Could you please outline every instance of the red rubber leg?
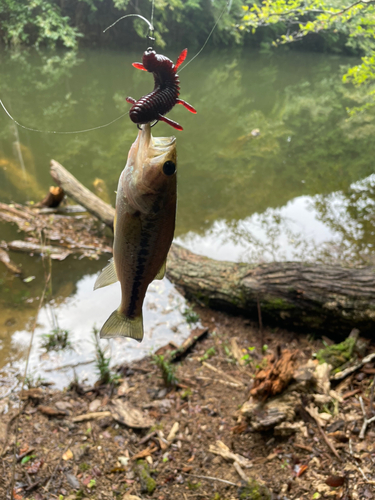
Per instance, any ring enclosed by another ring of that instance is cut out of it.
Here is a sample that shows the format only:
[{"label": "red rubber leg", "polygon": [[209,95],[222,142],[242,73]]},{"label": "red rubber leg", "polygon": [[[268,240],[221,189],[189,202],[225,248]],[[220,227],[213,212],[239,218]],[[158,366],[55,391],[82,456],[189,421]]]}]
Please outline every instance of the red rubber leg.
[{"label": "red rubber leg", "polygon": [[129,103],[134,104],[137,102],[134,98],[130,97],[126,97],[126,101]]},{"label": "red rubber leg", "polygon": [[177,60],[175,66],[176,69],[183,63],[186,58],[187,54],[187,48],[182,51]]},{"label": "red rubber leg", "polygon": [[181,104],[187,109],[191,112],[195,114],[197,113],[197,112],[194,107],[193,108],[190,104],[183,100],[179,99],[177,99],[176,103],[179,104]]},{"label": "red rubber leg", "polygon": [[132,66],[138,69],[145,71],[147,71],[147,70],[142,63],[140,63],[134,62],[136,63],[132,63]]},{"label": "red rubber leg", "polygon": [[182,131],[183,129],[183,127],[176,122],[159,114],[157,119],[160,121],[162,121],[170,125],[177,130]]}]

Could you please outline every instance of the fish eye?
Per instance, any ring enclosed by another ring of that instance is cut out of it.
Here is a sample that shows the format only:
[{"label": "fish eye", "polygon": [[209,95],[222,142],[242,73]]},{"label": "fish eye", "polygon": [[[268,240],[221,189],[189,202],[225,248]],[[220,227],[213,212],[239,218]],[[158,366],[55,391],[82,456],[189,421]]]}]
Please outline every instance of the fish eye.
[{"label": "fish eye", "polygon": [[168,176],[169,176],[173,175],[176,171],[176,166],[174,162],[172,161],[168,161],[164,163],[163,168],[163,173]]}]

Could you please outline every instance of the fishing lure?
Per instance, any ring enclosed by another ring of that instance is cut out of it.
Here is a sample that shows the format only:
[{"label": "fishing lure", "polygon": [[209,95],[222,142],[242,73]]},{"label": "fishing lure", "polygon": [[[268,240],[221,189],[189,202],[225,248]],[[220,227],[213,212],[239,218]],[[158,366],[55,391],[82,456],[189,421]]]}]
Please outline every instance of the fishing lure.
[{"label": "fishing lure", "polygon": [[187,55],[187,49],[184,49],[179,56],[175,65],[169,58],[155,52],[152,48],[148,48],[144,53],[142,59],[142,63],[132,63],[135,68],[152,73],[154,77],[154,90],[137,101],[130,97],[125,98],[127,102],[133,104],[129,112],[130,119],[138,125],[148,123],[154,121],[162,121],[170,125],[176,129],[182,131],[183,127],[176,122],[163,116],[173,108],[175,104],[181,104],[192,113],[196,113],[195,108],[185,101],[178,98],[180,91],[180,81],[177,72],[178,67],[182,64]]}]

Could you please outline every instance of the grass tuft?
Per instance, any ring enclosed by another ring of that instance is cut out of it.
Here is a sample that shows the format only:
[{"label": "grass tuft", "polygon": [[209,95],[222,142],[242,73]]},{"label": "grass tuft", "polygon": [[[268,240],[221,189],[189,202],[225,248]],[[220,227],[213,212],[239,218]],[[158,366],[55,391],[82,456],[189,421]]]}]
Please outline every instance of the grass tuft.
[{"label": "grass tuft", "polygon": [[164,358],[166,357],[162,355],[153,355],[153,362],[159,367],[164,383],[167,388],[171,388],[176,386],[179,382],[178,378],[177,378],[175,373],[177,368],[168,361]]},{"label": "grass tuft", "polygon": [[93,332],[94,341],[96,352],[96,360],[95,367],[97,372],[99,376],[99,384],[117,384],[120,377],[118,374],[113,374],[110,369],[111,357],[105,355],[105,351],[101,348],[100,343],[99,330],[94,327]]},{"label": "grass tuft", "polygon": [[54,351],[58,351],[66,349],[72,349],[71,341],[70,343],[69,339],[69,335],[70,335],[68,330],[63,330],[59,327],[52,329],[52,333],[48,334],[43,334],[42,336],[43,340],[40,346],[47,351],[45,352]]}]

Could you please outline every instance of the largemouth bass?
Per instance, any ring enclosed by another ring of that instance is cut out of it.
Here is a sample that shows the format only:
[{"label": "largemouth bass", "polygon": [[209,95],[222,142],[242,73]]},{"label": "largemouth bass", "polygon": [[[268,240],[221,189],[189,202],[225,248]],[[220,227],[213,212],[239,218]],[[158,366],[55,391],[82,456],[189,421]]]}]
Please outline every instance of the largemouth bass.
[{"label": "largemouth bass", "polygon": [[177,189],[176,180],[176,137],[166,137],[154,138],[151,133],[150,124],[145,124],[141,129],[129,152],[127,163],[119,178],[116,200],[116,212],[114,227],[113,259],[97,278],[94,290],[120,280],[122,296],[120,307],[114,311],[102,327],[100,334],[101,339],[121,336],[134,338],[140,342],[143,338],[143,329],[142,306],[148,285],[155,279],[163,279],[165,272],[165,263],[173,238],[175,223]]}]

